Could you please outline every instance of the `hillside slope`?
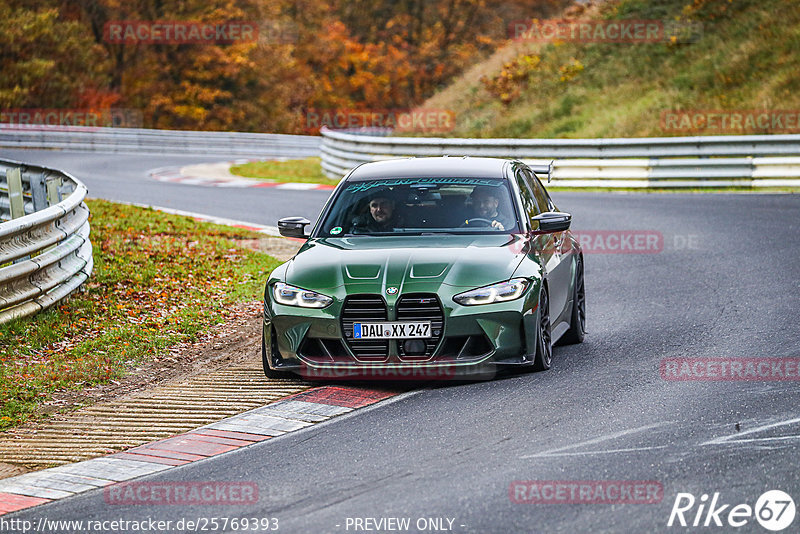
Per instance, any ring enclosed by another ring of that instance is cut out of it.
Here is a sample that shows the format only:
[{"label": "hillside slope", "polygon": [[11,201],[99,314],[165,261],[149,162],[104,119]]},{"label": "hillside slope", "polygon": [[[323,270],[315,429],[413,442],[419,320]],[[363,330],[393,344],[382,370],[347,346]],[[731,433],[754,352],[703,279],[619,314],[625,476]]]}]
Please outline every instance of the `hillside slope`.
[{"label": "hillside slope", "polygon": [[513,137],[566,138],[627,137],[704,134],[800,133],[796,120],[788,131],[771,124],[766,128],[715,128],[702,130],[668,127],[662,114],[671,110],[786,110],[797,119],[800,108],[800,3],[795,0],[618,0],[572,10],[576,20],[603,19],[667,20],[703,28],[693,38],[652,43],[598,43],[514,41],[468,71],[420,107],[454,110],[458,123],[451,135],[461,137]]}]

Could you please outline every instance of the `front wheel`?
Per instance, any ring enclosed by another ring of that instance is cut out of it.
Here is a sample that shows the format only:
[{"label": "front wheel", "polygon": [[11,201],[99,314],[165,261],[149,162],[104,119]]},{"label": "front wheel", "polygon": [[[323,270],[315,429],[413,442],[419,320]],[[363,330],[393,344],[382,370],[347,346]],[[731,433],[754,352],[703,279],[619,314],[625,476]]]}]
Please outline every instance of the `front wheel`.
[{"label": "front wheel", "polygon": [[272,331],[270,349],[268,352],[264,331],[262,326],[262,340],[261,345],[263,370],[266,377],[272,379],[288,379],[295,378],[295,374],[285,371],[278,371],[270,368],[268,359],[273,350],[276,350],[275,335],[274,330]]},{"label": "front wheel", "polygon": [[549,300],[546,287],[543,285],[540,292],[539,299],[539,319],[537,323],[537,345],[533,368],[536,371],[548,370],[551,366],[552,360],[552,342],[550,326],[549,309]]}]

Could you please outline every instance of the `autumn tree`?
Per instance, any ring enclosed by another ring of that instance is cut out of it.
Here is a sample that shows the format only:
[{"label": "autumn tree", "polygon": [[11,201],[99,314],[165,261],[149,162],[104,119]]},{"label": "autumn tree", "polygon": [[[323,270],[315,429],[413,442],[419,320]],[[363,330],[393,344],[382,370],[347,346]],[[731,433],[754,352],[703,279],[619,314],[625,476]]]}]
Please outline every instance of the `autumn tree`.
[{"label": "autumn tree", "polygon": [[86,32],[80,23],[62,19],[57,8],[44,5],[23,6],[24,2],[17,3],[0,0],[0,91],[0,108],[60,108],[79,107],[87,104],[82,95],[103,90],[108,84],[108,66],[102,50]]},{"label": "autumn tree", "polygon": [[374,44],[388,43],[404,52],[412,66],[406,82],[406,105],[412,105],[428,97],[448,80],[488,54],[508,38],[507,27],[512,21],[553,16],[571,2],[559,0],[336,0],[336,10],[354,38],[361,42]]},{"label": "autumn tree", "polygon": [[[114,106],[141,110],[146,127],[208,130],[311,132],[303,117],[309,109],[379,110],[414,107],[471,64],[481,59],[505,39],[509,21],[547,15],[561,0],[335,0],[183,0],[177,3],[160,0],[0,0],[0,58],[3,68],[0,101],[4,106],[66,107],[71,106]],[[117,42],[105,35],[107,23],[121,21],[218,23],[233,20],[248,21],[260,29],[258,40],[192,44]],[[283,36],[270,33],[275,27],[292,30]]]}]

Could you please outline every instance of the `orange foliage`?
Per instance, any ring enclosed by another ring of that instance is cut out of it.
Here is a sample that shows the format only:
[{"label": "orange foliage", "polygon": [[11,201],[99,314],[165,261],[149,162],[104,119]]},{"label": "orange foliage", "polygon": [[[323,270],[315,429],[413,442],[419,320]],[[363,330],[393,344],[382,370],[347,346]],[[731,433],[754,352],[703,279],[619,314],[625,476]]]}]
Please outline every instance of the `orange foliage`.
[{"label": "orange foliage", "polygon": [[[26,93],[19,93],[17,81],[5,88],[0,82],[0,102],[37,107],[127,108],[142,115],[145,127],[203,130],[275,131],[292,133],[315,132],[303,120],[307,109],[383,110],[412,108],[505,39],[505,21],[537,13],[546,14],[565,0],[408,0],[399,3],[388,0],[184,0],[180,2],[101,0],[87,0],[77,3],[54,0],[37,0],[35,9],[27,6],[25,0],[0,0],[0,14],[10,21],[37,21],[41,34],[14,35],[19,22],[7,23],[11,40],[0,41],[0,58],[20,56],[19,45],[24,44],[24,61],[4,66],[4,71],[22,79],[41,79]],[[192,44],[121,43],[110,40],[103,28],[116,21],[221,23],[227,21],[245,21],[259,28],[258,40]],[[60,64],[58,75],[47,78],[46,67]]]}]

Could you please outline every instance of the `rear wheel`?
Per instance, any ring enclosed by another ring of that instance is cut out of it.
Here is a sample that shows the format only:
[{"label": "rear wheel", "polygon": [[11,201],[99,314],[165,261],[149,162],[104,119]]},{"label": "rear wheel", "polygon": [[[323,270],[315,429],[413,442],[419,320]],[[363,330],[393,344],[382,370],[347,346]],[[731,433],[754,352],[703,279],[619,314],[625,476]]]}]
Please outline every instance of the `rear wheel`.
[{"label": "rear wheel", "polygon": [[550,369],[552,361],[552,342],[550,326],[549,309],[549,300],[546,287],[543,285],[540,292],[539,301],[539,319],[537,323],[537,345],[533,368],[536,372]]},{"label": "rear wheel", "polygon": [[273,328],[272,332],[270,346],[268,350],[264,332],[262,327],[262,340],[261,344],[262,352],[262,363],[265,376],[271,379],[287,379],[296,378],[293,373],[285,371],[277,371],[270,368],[269,363],[269,358],[273,352],[277,352],[275,336],[275,332]]},{"label": "rear wheel", "polygon": [[569,329],[560,340],[561,345],[574,344],[583,342],[585,334],[585,320],[586,316],[585,305],[584,271],[582,258],[578,257],[576,267],[576,271],[573,296],[573,303]]}]

